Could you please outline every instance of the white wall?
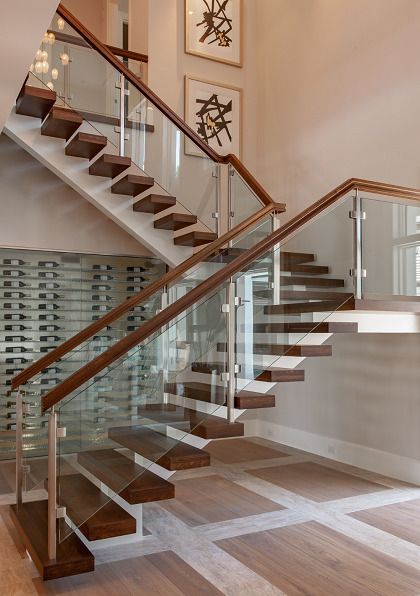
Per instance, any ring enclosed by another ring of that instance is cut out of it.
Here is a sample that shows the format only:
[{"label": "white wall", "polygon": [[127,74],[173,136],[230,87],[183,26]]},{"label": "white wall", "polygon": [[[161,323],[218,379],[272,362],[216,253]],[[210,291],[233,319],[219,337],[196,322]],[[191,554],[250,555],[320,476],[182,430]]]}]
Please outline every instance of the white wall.
[{"label": "white wall", "polygon": [[148,251],[109,219],[91,205],[7,137],[0,135],[0,169],[1,191],[0,245],[4,246],[111,254],[150,255]]},{"label": "white wall", "polygon": [[420,120],[418,116],[420,101],[420,82],[417,57],[420,51],[420,1],[407,0],[259,0],[256,25],[258,41],[258,59],[257,78],[259,114],[257,175],[272,194],[288,204],[287,217],[295,214],[344,180],[353,176],[420,187]]}]

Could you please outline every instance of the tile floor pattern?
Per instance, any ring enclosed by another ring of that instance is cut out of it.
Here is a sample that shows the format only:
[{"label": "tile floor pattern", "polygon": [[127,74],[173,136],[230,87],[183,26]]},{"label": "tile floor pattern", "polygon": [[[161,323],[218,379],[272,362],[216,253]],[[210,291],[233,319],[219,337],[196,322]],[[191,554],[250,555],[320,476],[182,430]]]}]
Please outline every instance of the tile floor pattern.
[{"label": "tile floor pattern", "polygon": [[93,596],[189,596],[225,594],[231,596],[282,595],[295,596],[420,596],[420,488],[416,486],[329,460],[257,438],[214,441],[207,448],[212,454],[212,467],[176,473],[171,479],[177,484],[177,499],[144,506],[145,523],[150,533],[143,541],[135,544],[104,549],[96,554],[97,570],[91,574],[44,583],[40,581],[33,565],[26,557],[5,505],[0,510],[0,596],[62,595]]}]

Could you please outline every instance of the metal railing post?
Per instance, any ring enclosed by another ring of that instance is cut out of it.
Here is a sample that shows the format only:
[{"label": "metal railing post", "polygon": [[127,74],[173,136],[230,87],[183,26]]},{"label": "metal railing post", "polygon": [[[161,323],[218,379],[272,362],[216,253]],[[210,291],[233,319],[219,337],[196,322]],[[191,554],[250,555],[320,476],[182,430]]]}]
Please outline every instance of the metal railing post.
[{"label": "metal railing post", "polygon": [[350,212],[349,217],[354,220],[353,232],[354,240],[353,244],[354,258],[354,266],[350,273],[354,280],[354,293],[356,299],[362,299],[363,293],[363,280],[366,276],[366,271],[363,267],[363,222],[366,218],[366,214],[362,208],[362,200],[359,193],[357,187],[353,201],[353,211]]},{"label": "metal railing post", "polygon": [[124,75],[120,74],[119,81],[116,85],[116,88],[119,89],[119,126],[115,127],[115,132],[119,133],[119,156],[124,157],[125,155],[125,150],[126,132],[125,128],[126,114],[126,104],[125,99],[128,92],[125,88],[125,79]]},{"label": "metal railing post", "polygon": [[226,305],[225,305],[227,332],[227,418],[230,423],[234,422],[235,392],[236,394],[236,373],[237,369],[236,364],[236,308],[237,302],[235,294],[235,284],[231,278],[226,289]]},{"label": "metal railing post", "polygon": [[19,387],[17,391],[16,402],[16,438],[15,436],[16,444],[16,503],[19,508],[23,501],[23,408],[22,395]]},{"label": "metal railing post", "polygon": [[[273,247],[272,273],[273,279],[272,283],[273,297],[273,304],[277,305],[280,304],[281,294],[281,257],[280,244],[278,244]],[[272,216],[272,231],[274,232],[278,230],[281,226],[280,217],[281,214],[275,211]]]},{"label": "metal railing post", "polygon": [[56,557],[57,531],[57,415],[53,407],[49,415],[48,426],[48,555],[50,560],[54,560]]}]

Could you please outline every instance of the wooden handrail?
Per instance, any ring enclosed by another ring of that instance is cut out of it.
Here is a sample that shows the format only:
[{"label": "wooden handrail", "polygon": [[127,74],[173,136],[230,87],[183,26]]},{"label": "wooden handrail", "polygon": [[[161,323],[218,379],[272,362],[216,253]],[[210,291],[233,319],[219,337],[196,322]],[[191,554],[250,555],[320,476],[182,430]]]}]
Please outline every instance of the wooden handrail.
[{"label": "wooden handrail", "polygon": [[420,190],[354,178],[348,180],[336,188],[251,248],[246,251],[213,275],[198,285],[181,298],[166,308],[129,335],[120,340],[103,353],[71,375],[43,396],[41,401],[43,413],[49,409],[107,367],[126,354],[130,350],[154,334],[195,303],[217,291],[220,285],[239,272],[243,271],[246,267],[330,206],[339,200],[352,190],[357,189],[368,192],[420,201]]},{"label": "wooden handrail", "polygon": [[254,192],[263,205],[271,204],[275,202],[266,191],[238,158],[232,154],[222,156],[215,151],[166,104],[141,80],[120,61],[113,53],[109,47],[104,44],[92,33],[64,6],[60,3],[57,9],[57,13],[93,48],[109,63],[119,72],[162,113],[188,138],[206,155],[215,162],[221,164],[229,164],[236,168],[249,186]]},{"label": "wooden handrail", "polygon": [[263,208],[246,219],[222,236],[206,246],[143,290],[137,293],[76,334],[30,365],[12,379],[12,389],[16,389],[55,362],[63,357],[128,312],[135,306],[149,298],[154,294],[212,255],[216,253],[229,242],[255,224],[267,215],[274,211],[281,212],[285,211],[285,206],[281,204],[277,205],[272,204]]},{"label": "wooden handrail", "polygon": [[[91,48],[90,44],[83,39],[79,37],[51,29],[47,29],[47,33],[53,33],[57,41],[60,41],[66,44],[73,45],[81,47]],[[105,44],[108,49],[115,55],[128,59],[135,61],[144,63],[148,63],[148,56],[144,54],[128,50]]]}]

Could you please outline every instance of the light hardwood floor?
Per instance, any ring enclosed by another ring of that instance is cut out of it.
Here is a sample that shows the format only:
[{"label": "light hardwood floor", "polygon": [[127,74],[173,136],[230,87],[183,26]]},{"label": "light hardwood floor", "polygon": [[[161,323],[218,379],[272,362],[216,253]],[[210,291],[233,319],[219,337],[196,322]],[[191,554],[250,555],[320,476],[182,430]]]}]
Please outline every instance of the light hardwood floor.
[{"label": "light hardwood floor", "polygon": [[144,505],[145,524],[150,534],[136,544],[103,549],[96,554],[97,567],[94,573],[45,583],[41,582],[32,563],[28,560],[5,507],[0,508],[0,596],[58,595],[93,596],[189,596],[225,594],[229,596],[283,595],[298,596],[414,596],[420,593],[420,487],[352,467],[260,439],[249,439],[230,439],[211,443],[207,448],[212,455],[212,467],[178,472],[172,478],[176,485],[176,500]]}]

